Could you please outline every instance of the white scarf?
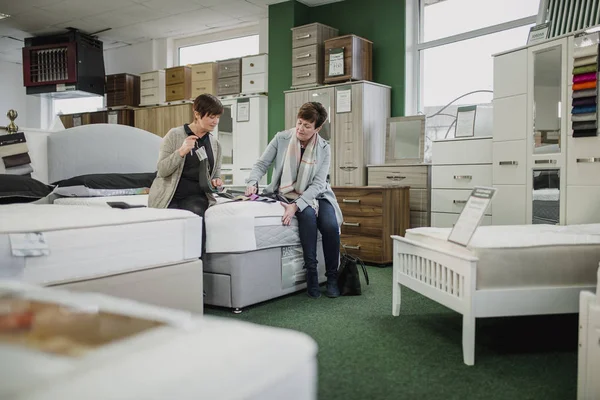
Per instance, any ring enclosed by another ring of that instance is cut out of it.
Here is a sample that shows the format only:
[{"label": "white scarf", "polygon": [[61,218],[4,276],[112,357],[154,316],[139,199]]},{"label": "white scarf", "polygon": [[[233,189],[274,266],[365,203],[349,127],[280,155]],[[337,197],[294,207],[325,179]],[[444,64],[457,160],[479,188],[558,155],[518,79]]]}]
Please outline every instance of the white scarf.
[{"label": "white scarf", "polygon": [[306,146],[304,153],[301,158],[301,145],[294,131],[290,140],[284,162],[279,191],[286,197],[292,199],[297,199],[306,190],[309,185],[313,170],[316,165],[316,152],[318,133],[315,133],[313,137]]}]

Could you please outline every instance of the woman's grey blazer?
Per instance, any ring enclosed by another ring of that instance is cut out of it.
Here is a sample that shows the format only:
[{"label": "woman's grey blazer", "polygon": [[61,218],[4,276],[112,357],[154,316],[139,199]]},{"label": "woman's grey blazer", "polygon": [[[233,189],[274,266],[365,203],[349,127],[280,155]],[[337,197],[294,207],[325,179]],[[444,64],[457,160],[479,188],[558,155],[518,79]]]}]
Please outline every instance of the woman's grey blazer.
[{"label": "woman's grey blazer", "polygon": [[[330,144],[319,136],[316,149],[316,166],[313,168],[308,187],[296,202],[300,211],[302,211],[312,203],[313,199],[325,199],[334,207],[338,224],[341,225],[343,221],[343,216],[335,195],[326,179],[329,172],[331,155]],[[274,162],[274,166],[271,183],[264,190],[265,193],[274,193],[278,191],[282,174],[283,166],[290,139],[295,133],[295,128],[289,130],[278,132],[271,141],[262,155],[254,165],[249,177],[246,181],[247,185],[255,185],[266,174],[268,169]]]}]

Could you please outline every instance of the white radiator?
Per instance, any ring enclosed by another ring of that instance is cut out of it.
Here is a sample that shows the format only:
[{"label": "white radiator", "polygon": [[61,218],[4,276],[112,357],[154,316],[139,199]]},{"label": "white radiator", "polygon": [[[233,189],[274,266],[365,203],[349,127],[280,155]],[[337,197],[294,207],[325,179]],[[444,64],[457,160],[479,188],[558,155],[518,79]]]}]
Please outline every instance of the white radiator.
[{"label": "white radiator", "polygon": [[586,291],[581,292],[580,297],[579,330],[578,371],[578,391],[577,400],[584,400],[600,399],[600,267],[598,273],[598,281],[596,294]]}]

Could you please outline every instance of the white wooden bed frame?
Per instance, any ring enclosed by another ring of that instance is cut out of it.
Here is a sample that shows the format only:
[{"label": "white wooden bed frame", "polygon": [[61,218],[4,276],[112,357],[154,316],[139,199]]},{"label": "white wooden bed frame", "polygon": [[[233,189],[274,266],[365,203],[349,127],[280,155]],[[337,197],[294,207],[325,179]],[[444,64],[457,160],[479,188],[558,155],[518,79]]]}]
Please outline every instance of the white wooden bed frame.
[{"label": "white wooden bed frame", "polygon": [[600,267],[598,271],[596,294],[584,290],[580,295],[579,334],[578,361],[578,379],[577,400],[600,399],[600,366]]},{"label": "white wooden bed frame", "polygon": [[477,289],[476,282],[478,258],[468,249],[449,243],[447,248],[438,248],[398,236],[391,236],[394,241],[392,315],[400,316],[401,294],[401,286],[405,286],[463,315],[462,342],[464,364],[474,365],[475,355],[475,340],[476,318],[554,314],[575,313],[579,312],[579,295],[582,290],[594,291],[596,286],[579,285],[575,286],[559,286]]}]

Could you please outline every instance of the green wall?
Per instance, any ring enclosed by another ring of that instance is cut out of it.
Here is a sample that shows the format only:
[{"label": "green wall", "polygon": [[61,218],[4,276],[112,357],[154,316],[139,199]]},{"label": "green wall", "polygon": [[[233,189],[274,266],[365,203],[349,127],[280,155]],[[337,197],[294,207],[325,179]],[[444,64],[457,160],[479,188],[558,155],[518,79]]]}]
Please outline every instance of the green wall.
[{"label": "green wall", "polygon": [[346,0],[317,7],[308,7],[294,0],[269,6],[269,139],[278,131],[284,129],[284,90],[289,90],[291,85],[291,60],[292,56],[291,39],[291,28],[314,22],[319,22],[338,29],[340,35],[355,34],[373,42],[373,81],[391,86],[391,116],[404,116],[405,85],[405,0]]}]

